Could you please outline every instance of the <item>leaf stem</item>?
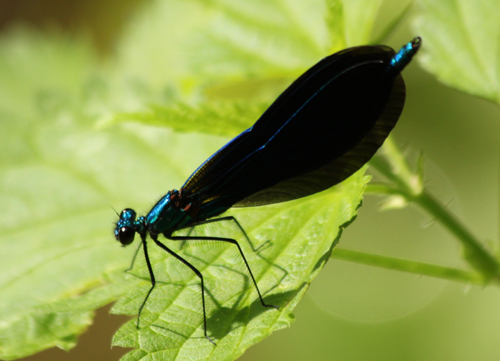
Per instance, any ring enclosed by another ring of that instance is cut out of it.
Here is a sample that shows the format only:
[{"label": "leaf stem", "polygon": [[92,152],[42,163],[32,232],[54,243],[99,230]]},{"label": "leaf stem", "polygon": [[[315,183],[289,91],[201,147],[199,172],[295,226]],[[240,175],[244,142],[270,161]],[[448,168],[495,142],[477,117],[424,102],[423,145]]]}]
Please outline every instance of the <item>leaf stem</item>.
[{"label": "leaf stem", "polygon": [[415,198],[414,202],[434,216],[444,226],[452,233],[453,233],[462,244],[464,248],[465,258],[474,268],[482,273],[486,282],[493,278],[499,281],[499,267],[497,259],[473,236],[460,220],[457,219],[448,209],[444,207],[428,192],[423,192],[419,197]]},{"label": "leaf stem", "polygon": [[362,252],[344,249],[335,248],[331,256],[332,258],[342,260],[353,262],[366,265],[375,266],[387,269],[395,270],[454,281],[478,285],[482,285],[484,282],[482,275],[476,272],[472,272],[459,269],[435,265],[427,263],[408,260]]},{"label": "leaf stem", "polygon": [[412,171],[404,157],[396,145],[392,137],[388,137],[382,151],[385,158],[385,162],[379,157],[373,159],[371,163],[375,168],[391,182],[391,184],[370,184],[367,188],[367,192],[378,194],[397,195],[404,197],[408,202],[412,202],[418,205],[434,217],[456,237],[460,241],[464,248],[465,257],[471,266],[482,275],[483,283],[485,284],[493,280],[500,283],[500,266],[497,260],[465,226],[461,221],[457,218],[430,193],[424,189],[423,182],[423,175]]}]

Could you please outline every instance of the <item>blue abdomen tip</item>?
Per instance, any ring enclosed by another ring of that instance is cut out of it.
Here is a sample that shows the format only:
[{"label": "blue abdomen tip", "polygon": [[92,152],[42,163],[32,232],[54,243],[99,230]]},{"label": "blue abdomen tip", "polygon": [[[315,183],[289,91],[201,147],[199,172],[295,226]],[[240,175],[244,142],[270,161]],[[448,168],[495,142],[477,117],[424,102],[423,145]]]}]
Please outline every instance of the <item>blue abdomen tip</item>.
[{"label": "blue abdomen tip", "polygon": [[420,48],[422,41],[421,37],[415,37],[412,41],[403,46],[393,57],[390,64],[397,72],[401,72],[404,68],[411,60]]}]

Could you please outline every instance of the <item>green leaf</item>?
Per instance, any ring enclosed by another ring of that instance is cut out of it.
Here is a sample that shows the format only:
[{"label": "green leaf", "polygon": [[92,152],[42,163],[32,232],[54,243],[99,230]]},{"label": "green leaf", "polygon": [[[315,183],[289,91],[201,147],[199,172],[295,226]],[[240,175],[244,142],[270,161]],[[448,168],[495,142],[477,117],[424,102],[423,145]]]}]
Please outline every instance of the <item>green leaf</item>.
[{"label": "green leaf", "polygon": [[[136,300],[127,312],[135,315],[147,281],[124,274],[132,258],[133,248],[121,249],[112,236],[112,223],[117,218],[110,205],[120,208],[133,205],[146,211],[159,193],[178,186],[200,162],[225,142],[221,138],[193,135],[179,135],[163,129],[133,125],[96,129],[95,98],[109,86],[87,62],[70,61],[87,53],[87,59],[93,59],[91,50],[82,42],[60,36],[40,37],[30,32],[22,31],[1,42],[0,59],[6,64],[1,75],[2,91],[10,87],[12,99],[21,98],[24,104],[5,102],[0,109],[2,124],[0,195],[2,203],[1,216],[0,253],[2,298],[0,305],[0,354],[2,359],[16,359],[53,346],[68,349],[75,345],[76,338],[90,324],[93,310],[128,292],[136,292]],[[279,206],[237,211],[252,238],[267,237],[278,246],[289,235],[293,235],[288,242],[301,242],[313,238],[310,246],[317,252],[298,274],[288,268],[290,287],[305,286],[323,265],[317,258],[321,253],[328,252],[341,224],[353,217],[365,182],[361,173],[353,178],[344,195],[337,189],[323,196]],[[281,312],[263,313],[264,320],[271,320],[266,332],[284,327],[290,323],[289,313],[298,300],[297,294],[284,294],[273,276],[284,276],[277,261],[288,263],[287,258],[309,249],[289,248],[282,256],[274,252],[285,249],[281,246],[269,248],[263,256],[276,258],[272,267],[257,254],[249,256],[262,288],[267,291],[276,285],[273,298],[282,308]],[[252,318],[252,333],[262,327],[261,311],[253,303],[255,295],[252,291],[244,292],[245,273],[237,274],[235,282],[221,283],[209,274],[220,269],[218,259],[208,267],[207,285],[218,301],[229,307],[234,306],[226,289],[234,287],[243,297],[238,306],[253,304],[250,310],[260,316]],[[25,78],[24,58],[39,59],[43,74],[52,80],[41,82],[34,77]],[[232,353],[237,353],[264,336],[245,332],[245,341]],[[305,215],[303,228],[297,236],[299,222],[280,218],[294,213],[300,218]],[[199,309],[193,306],[194,312],[183,315],[192,323],[199,327]],[[153,297],[148,307],[165,307],[164,300]],[[262,227],[254,223],[274,216],[275,222]],[[189,278],[184,278],[185,283],[183,297],[188,296],[192,283]],[[69,72],[75,81],[66,83],[56,76],[66,77]],[[238,312],[236,327],[241,327],[245,317]],[[159,279],[169,281],[161,273],[164,263],[154,265],[160,270]],[[210,304],[211,320],[217,315],[215,306]],[[276,227],[292,227],[282,234]],[[229,326],[232,316],[220,324]],[[187,298],[191,302],[199,302],[196,297]],[[213,335],[221,337],[224,333],[219,331]],[[120,335],[117,343],[125,344]],[[16,48],[22,50],[16,59]],[[298,262],[292,262],[295,268],[300,268]],[[236,258],[235,270],[240,264]]]},{"label": "green leaf", "polygon": [[474,1],[470,0],[445,0],[441,1],[425,0],[420,0],[421,8],[421,14],[415,23],[416,31],[424,40],[422,51],[418,58],[425,69],[432,73],[443,83],[467,93],[500,103],[500,76],[498,70],[500,66],[499,54],[500,48],[500,3],[495,0]]},{"label": "green leaf", "polygon": [[371,33],[375,18],[383,1],[381,0],[348,0],[343,2],[343,15],[345,26],[346,45],[351,46],[364,45],[369,43]]},{"label": "green leaf", "polygon": [[[0,304],[0,358],[15,359],[52,346],[68,349],[74,346],[77,335],[84,331],[91,322],[92,310],[113,300],[124,291],[119,288],[122,265],[120,252],[112,252],[113,246],[106,236],[111,225],[102,219],[110,218],[109,191],[102,177],[103,163],[93,162],[97,155],[109,151],[109,137],[91,131],[87,117],[81,114],[82,108],[78,106],[84,81],[91,79],[93,53],[84,41],[78,41],[59,35],[46,38],[24,30],[19,30],[0,41],[0,92],[2,96],[0,106],[1,127],[0,134],[0,230],[0,263],[2,267],[0,278],[1,299]],[[54,302],[60,302],[64,307],[52,308]]]},{"label": "green leaf", "polygon": [[[199,164],[228,140],[222,137],[175,133],[162,127],[150,126],[162,116],[181,131],[190,131],[180,120],[189,111],[192,121],[206,118],[212,122],[194,128],[215,134],[234,134],[239,126],[226,126],[240,116],[242,126],[294,78],[324,55],[330,41],[324,20],[325,11],[323,3],[267,1],[239,5],[223,0],[210,2],[155,2],[131,27],[118,49],[118,58],[102,65],[86,39],[54,33],[45,35],[17,28],[0,40],[0,226],[0,290],[0,358],[8,360],[23,357],[52,346],[70,349],[91,321],[93,310],[126,294],[114,311],[135,315],[148,287],[148,276],[139,258],[131,276],[123,272],[131,263],[134,247],[123,248],[113,239],[112,229],[117,217],[113,210],[133,206],[143,214],[162,193],[179,186]],[[362,170],[344,184],[320,195],[280,205],[233,211],[256,244],[272,243],[254,254],[239,234],[233,234],[241,243],[267,300],[280,306],[280,311],[262,309],[238,255],[229,247],[187,247],[181,252],[207,274],[209,333],[219,342],[215,352],[202,337],[198,281],[151,245],[154,264],[160,282],[143,312],[143,328],[137,331],[132,320],[115,337],[116,344],[140,347],[124,358],[130,360],[174,343],[173,354],[193,356],[189,348],[197,342],[212,358],[232,359],[273,331],[291,324],[291,312],[315,275],[321,270],[339,234],[339,227],[354,218],[366,181]],[[108,127],[97,126],[123,112],[138,114],[142,124],[114,124]],[[215,227],[214,231],[232,234],[230,229]],[[136,112],[154,103],[150,111]]]},{"label": "green leaf", "polygon": [[412,0],[327,0],[327,13],[326,22],[330,34],[331,44],[331,51],[334,52],[347,47],[365,45],[370,43],[379,44],[383,42],[387,36],[401,20],[410,7]]},{"label": "green leaf", "polygon": [[[119,46],[120,57],[118,65],[120,72],[140,83],[148,89],[165,90],[165,80],[169,80],[168,97],[196,98],[200,91],[217,98],[234,97],[234,84],[240,84],[238,95],[248,100],[248,92],[258,96],[260,79],[265,79],[264,88],[271,82],[281,83],[274,90],[272,97],[277,95],[283,88],[282,79],[292,80],[308,67],[327,54],[328,34],[324,21],[325,7],[322,0],[274,1],[263,0],[247,2],[238,2],[223,0],[205,1],[155,1],[131,24],[130,29]],[[246,86],[249,77],[259,80],[248,88],[241,87],[243,78]]]},{"label": "green leaf", "polygon": [[[150,105],[150,111],[118,114],[113,120],[115,122],[136,122],[141,124],[165,127],[170,128],[178,132],[196,132],[224,136],[234,136],[252,125],[266,109],[267,105],[263,104],[227,102],[212,102],[191,106],[186,104],[180,103],[170,106]],[[113,123],[107,122],[103,125],[109,125]]]},{"label": "green leaf", "polygon": [[[138,348],[144,352],[133,351],[124,360],[153,360],[160,355],[163,360],[185,359],[196,360],[233,360],[242,354],[246,349],[275,331],[290,326],[293,320],[292,311],[302,297],[308,286],[325,264],[344,227],[354,218],[361,199],[362,190],[368,179],[361,171],[340,185],[318,195],[291,202],[252,209],[236,209],[228,212],[238,219],[256,247],[264,246],[262,250],[254,252],[237,229],[213,224],[196,234],[229,237],[238,239],[257,281],[266,303],[279,306],[280,310],[263,307],[236,248],[231,245],[196,242],[190,246],[182,246],[179,242],[163,241],[167,245],[203,272],[206,289],[208,334],[215,339],[216,347],[203,337],[203,319],[199,279],[192,271],[151,243],[149,249],[156,278],[159,282],[148,300],[141,316],[140,329],[136,328],[137,320],[132,320],[122,327],[115,336],[113,345]],[[147,268],[140,250],[141,260],[136,262],[132,273],[139,279],[143,279],[142,284],[120,299],[113,309],[114,313],[136,315],[145,295],[151,286]]]}]

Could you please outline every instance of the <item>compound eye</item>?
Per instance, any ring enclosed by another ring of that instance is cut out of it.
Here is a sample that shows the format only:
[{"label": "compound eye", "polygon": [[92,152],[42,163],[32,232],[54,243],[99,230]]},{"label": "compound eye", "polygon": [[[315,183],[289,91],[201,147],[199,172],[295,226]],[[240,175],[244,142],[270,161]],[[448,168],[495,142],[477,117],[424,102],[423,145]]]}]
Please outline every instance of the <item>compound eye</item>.
[{"label": "compound eye", "polygon": [[130,220],[131,222],[135,221],[136,217],[136,213],[133,209],[127,208],[123,210],[120,215],[120,219],[125,220]]},{"label": "compound eye", "polygon": [[133,228],[125,226],[126,227],[121,227],[116,234],[116,239],[123,245],[121,246],[126,246],[132,243],[134,239],[135,235],[135,231]]}]

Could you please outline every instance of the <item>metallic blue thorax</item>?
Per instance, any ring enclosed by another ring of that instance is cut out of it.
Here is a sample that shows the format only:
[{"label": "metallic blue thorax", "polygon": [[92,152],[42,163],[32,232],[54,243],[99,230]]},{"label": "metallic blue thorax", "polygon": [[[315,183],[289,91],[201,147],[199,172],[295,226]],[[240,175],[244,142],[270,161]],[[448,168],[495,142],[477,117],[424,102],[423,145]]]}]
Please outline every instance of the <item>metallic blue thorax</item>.
[{"label": "metallic blue thorax", "polygon": [[145,219],[146,226],[148,231],[153,234],[159,234],[164,233],[169,235],[178,229],[190,223],[193,217],[190,216],[189,211],[190,208],[181,203],[182,199],[178,190],[172,190],[159,200],[147,215]]}]

